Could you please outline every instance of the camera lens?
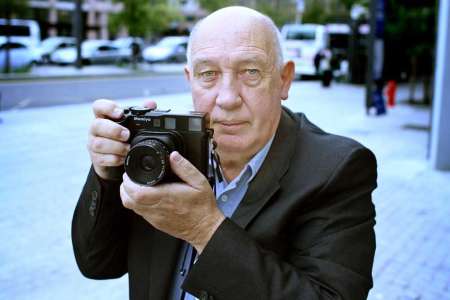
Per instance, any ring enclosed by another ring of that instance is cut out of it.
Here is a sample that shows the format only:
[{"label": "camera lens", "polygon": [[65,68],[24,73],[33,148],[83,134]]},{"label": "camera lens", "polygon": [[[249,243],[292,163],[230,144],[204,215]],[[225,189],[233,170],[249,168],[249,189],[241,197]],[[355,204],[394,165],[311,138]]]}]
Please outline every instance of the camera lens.
[{"label": "camera lens", "polygon": [[169,155],[172,149],[168,149],[167,145],[156,139],[147,139],[135,144],[130,150],[125,161],[125,170],[129,177],[135,182],[145,185],[151,186],[156,184],[164,178],[169,170]]},{"label": "camera lens", "polygon": [[142,159],[141,162],[142,168],[147,171],[151,171],[155,169],[156,166],[157,168],[157,162],[155,158],[149,155],[145,155]]}]

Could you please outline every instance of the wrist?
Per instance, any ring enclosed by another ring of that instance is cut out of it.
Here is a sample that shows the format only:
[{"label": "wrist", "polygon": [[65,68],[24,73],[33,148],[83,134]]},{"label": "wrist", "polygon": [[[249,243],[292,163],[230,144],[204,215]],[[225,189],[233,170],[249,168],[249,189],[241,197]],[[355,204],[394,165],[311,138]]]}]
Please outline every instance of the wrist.
[{"label": "wrist", "polygon": [[191,244],[196,250],[199,255],[201,254],[208,243],[218,228],[222,223],[225,219],[225,217],[219,209],[215,213],[208,216],[201,221],[198,230],[196,230],[197,234],[190,242]]}]

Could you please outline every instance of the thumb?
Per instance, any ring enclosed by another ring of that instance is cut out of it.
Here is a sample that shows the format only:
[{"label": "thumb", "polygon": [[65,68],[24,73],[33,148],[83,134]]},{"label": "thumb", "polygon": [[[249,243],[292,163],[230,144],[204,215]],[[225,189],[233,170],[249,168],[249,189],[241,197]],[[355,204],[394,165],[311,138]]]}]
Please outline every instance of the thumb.
[{"label": "thumb", "polygon": [[155,101],[151,100],[146,100],[143,105],[148,108],[155,109],[157,108],[157,105]]},{"label": "thumb", "polygon": [[170,155],[170,165],[173,172],[183,181],[194,188],[198,189],[202,188],[207,181],[203,174],[190,162],[180,154],[176,151],[173,151]]}]

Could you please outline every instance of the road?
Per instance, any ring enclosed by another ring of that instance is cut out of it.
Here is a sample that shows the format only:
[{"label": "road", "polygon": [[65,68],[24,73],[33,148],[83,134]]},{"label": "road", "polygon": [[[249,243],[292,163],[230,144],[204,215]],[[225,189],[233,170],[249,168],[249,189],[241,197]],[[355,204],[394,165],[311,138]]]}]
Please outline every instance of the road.
[{"label": "road", "polygon": [[102,98],[118,99],[178,93],[188,91],[189,87],[183,75],[181,74],[172,75],[151,75],[108,77],[98,78],[94,77],[79,79],[59,79],[15,82],[6,82],[0,83],[0,110],[6,110],[48,106],[64,104],[69,104],[91,102],[95,99]]}]

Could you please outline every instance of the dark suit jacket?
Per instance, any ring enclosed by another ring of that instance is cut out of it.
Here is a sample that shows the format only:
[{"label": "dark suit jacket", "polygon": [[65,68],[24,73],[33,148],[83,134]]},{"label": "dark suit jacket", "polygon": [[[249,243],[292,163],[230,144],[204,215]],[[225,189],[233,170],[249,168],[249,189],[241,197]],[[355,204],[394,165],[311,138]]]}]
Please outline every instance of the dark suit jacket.
[{"label": "dark suit jacket", "polygon": [[[189,273],[183,288],[202,299],[256,299],[345,299],[352,300],[365,299],[372,285],[371,273],[375,248],[374,224],[375,212],[370,193],[376,188],[376,160],[371,152],[353,140],[326,133],[308,121],[303,114],[296,115],[284,108],[273,144],[258,174],[250,184],[247,193],[232,217],[221,224]],[[100,180],[91,169],[75,211],[72,227],[72,236],[76,260],[81,271],[86,277],[99,279],[116,278],[129,273],[130,299],[168,299],[180,246],[180,241],[155,229],[140,217],[122,206],[118,191],[120,182]]]}]

